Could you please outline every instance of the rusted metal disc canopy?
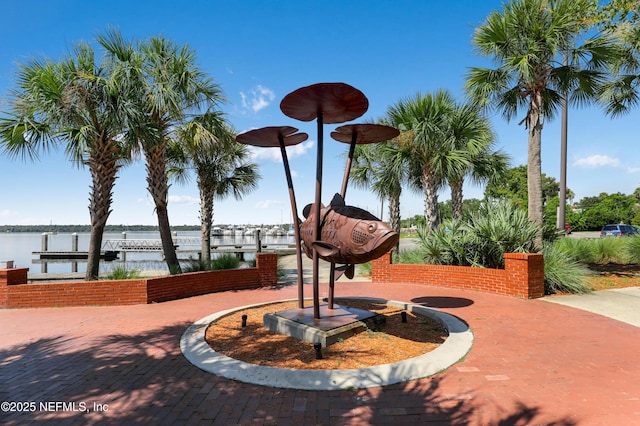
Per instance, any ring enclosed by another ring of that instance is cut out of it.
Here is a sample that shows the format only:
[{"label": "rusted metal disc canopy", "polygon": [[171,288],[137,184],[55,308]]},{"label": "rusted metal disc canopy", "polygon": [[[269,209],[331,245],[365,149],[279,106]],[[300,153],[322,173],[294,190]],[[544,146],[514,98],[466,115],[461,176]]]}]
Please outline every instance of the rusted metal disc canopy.
[{"label": "rusted metal disc canopy", "polygon": [[290,146],[298,144],[308,139],[308,133],[294,133],[299,130],[290,126],[272,126],[270,127],[265,127],[248,131],[244,133],[237,135],[236,139],[238,143],[261,147],[278,147],[280,143],[279,138],[282,137],[284,141],[285,146]]},{"label": "rusted metal disc canopy", "polygon": [[389,126],[377,124],[352,124],[336,128],[334,132],[331,132],[331,137],[335,140],[344,143],[351,143],[355,140],[355,144],[368,144],[381,142],[391,140],[399,135],[399,131],[395,128]]},{"label": "rusted metal disc canopy", "polygon": [[353,120],[363,115],[368,109],[368,101],[365,95],[357,89],[344,83],[319,83],[300,88],[286,95],[281,102],[280,107],[283,113],[291,118],[307,122],[316,119],[321,112],[323,124],[331,124],[342,123]]}]

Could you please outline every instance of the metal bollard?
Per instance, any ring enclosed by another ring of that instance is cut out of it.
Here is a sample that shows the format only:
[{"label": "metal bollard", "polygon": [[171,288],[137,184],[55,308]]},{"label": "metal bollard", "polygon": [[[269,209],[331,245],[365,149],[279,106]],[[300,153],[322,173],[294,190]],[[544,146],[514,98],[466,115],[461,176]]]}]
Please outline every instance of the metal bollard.
[{"label": "metal bollard", "polygon": [[315,359],[323,359],[322,352],[322,344],[318,342],[319,343],[314,343],[315,357]]},{"label": "metal bollard", "polygon": [[255,229],[256,251],[257,253],[261,253],[262,248],[261,245],[260,235],[260,231],[258,228],[256,231]]}]

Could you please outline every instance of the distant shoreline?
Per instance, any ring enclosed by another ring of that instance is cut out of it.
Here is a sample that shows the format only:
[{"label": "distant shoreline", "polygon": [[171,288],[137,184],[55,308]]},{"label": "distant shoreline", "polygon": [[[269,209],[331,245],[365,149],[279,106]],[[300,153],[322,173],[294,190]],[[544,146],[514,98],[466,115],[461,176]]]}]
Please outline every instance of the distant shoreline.
[{"label": "distant shoreline", "polygon": [[[43,233],[47,232],[58,233],[88,233],[92,230],[90,225],[54,225],[0,225],[0,233]],[[123,232],[127,231],[136,232],[159,232],[158,225],[106,225],[104,232]],[[200,224],[196,225],[185,225],[171,226],[171,232],[194,231],[201,231]],[[215,227],[232,228],[233,224],[214,224]],[[284,224],[275,225],[259,225],[262,226],[276,226],[288,228],[291,224]],[[258,226],[256,225],[249,225],[243,224],[242,227],[247,226]]]},{"label": "distant shoreline", "polygon": [[[78,232],[87,233],[91,231],[91,225],[0,225],[0,232],[10,232],[14,233],[25,232],[48,232],[67,233]],[[105,232],[143,231],[159,231],[158,225],[106,225]],[[182,225],[180,226],[172,226],[171,231],[187,231],[200,230],[200,225]]]}]

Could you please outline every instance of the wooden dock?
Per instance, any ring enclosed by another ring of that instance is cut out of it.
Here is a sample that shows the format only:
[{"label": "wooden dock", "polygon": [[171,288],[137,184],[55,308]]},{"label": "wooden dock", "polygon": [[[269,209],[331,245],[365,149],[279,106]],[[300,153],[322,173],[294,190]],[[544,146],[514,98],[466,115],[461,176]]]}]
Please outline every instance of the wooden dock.
[{"label": "wooden dock", "polygon": [[[40,259],[57,260],[88,260],[88,251],[35,251],[31,254],[39,256]],[[115,251],[101,251],[100,258],[107,261],[112,261],[117,259],[119,252]]]},{"label": "wooden dock", "polygon": [[[244,260],[245,254],[254,254],[259,252],[270,253],[276,253],[280,255],[286,255],[295,254],[295,246],[291,245],[286,246],[280,245],[263,245],[258,249],[255,244],[246,245],[211,245],[211,254],[235,254],[239,259]],[[35,251],[31,253],[37,256],[42,260],[56,260],[61,261],[88,260],[88,252],[84,251],[57,251]],[[144,252],[155,251],[162,252],[161,247],[154,247],[153,249],[148,246],[135,249],[130,247],[125,250],[120,251],[112,250],[105,250],[101,251],[101,259],[108,261],[115,261],[120,253],[131,252]],[[175,254],[182,255],[192,254],[200,256],[200,249],[194,249],[190,250],[177,250]]]}]

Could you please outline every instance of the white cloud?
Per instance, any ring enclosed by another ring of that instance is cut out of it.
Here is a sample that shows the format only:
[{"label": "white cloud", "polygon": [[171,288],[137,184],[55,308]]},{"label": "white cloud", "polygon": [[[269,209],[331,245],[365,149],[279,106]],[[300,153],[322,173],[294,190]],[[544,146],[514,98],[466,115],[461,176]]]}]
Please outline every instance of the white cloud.
[{"label": "white cloud", "polygon": [[169,198],[169,202],[171,203],[192,205],[197,204],[201,201],[199,199],[191,196],[185,195],[170,195]]},{"label": "white cloud", "polygon": [[6,209],[2,209],[1,211],[0,209],[0,217],[5,218],[17,216],[17,212]]},{"label": "white cloud", "polygon": [[606,167],[606,166],[613,167],[618,167],[621,165],[619,159],[610,157],[606,155],[591,155],[591,156],[583,158],[578,159],[574,161],[573,165],[579,167],[591,168]]},{"label": "white cloud", "polygon": [[[248,146],[253,160],[253,161],[257,161],[261,160],[281,163],[282,161],[281,153],[279,148],[269,148]],[[314,141],[305,141],[305,142],[292,146],[286,148],[288,160],[290,160],[294,158],[303,156],[315,145]]]},{"label": "white cloud", "polygon": [[269,106],[271,102],[275,99],[275,93],[270,89],[259,85],[251,89],[251,91],[247,94],[240,92],[242,103],[243,108],[252,110],[254,113],[259,111]]},{"label": "white cloud", "polygon": [[264,200],[257,202],[255,205],[256,208],[262,209],[266,209],[274,207],[281,206],[282,202],[275,200]]}]

